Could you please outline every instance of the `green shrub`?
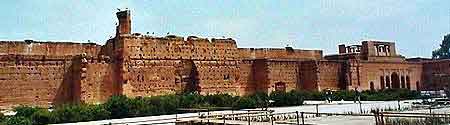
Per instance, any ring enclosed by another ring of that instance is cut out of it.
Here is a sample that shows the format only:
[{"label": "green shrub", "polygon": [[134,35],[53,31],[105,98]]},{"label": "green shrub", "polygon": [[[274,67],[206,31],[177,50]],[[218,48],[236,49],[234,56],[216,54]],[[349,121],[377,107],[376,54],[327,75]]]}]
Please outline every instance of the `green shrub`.
[{"label": "green shrub", "polygon": [[129,101],[127,100],[129,100],[126,96],[122,95],[118,96],[113,96],[104,104],[107,111],[109,111],[111,114],[111,118],[119,118],[128,117],[130,113],[129,114],[130,108]]},{"label": "green shrub", "polygon": [[15,117],[8,118],[6,121],[6,125],[32,125],[32,121],[29,118],[21,116],[13,116]]},{"label": "green shrub", "polygon": [[16,116],[29,117],[34,113],[40,110],[39,108],[24,106],[17,106],[19,107],[15,107],[14,110],[16,113],[15,117]]},{"label": "green shrub", "polygon": [[3,113],[0,113],[0,125],[3,125],[7,123],[4,123],[6,119],[6,118]]},{"label": "green shrub", "polygon": [[156,109],[149,103],[148,103],[146,99],[142,98],[138,98],[134,99],[129,99],[129,105],[128,103],[129,109],[129,116],[134,116],[132,117],[141,116],[152,115],[157,112],[152,112],[152,110]]},{"label": "green shrub", "polygon": [[[82,104],[78,105],[70,104],[65,104],[67,105],[62,105],[56,108],[52,113],[56,118],[54,118],[55,123],[75,122],[88,121],[106,119],[110,117],[112,113],[105,109],[103,105],[90,105]],[[124,117],[126,116],[121,116]]]},{"label": "green shrub", "polygon": [[40,110],[35,112],[31,115],[31,117],[32,123],[35,124],[40,125],[52,123],[56,122],[56,121],[50,112],[46,110]]},{"label": "green shrub", "polygon": [[[201,95],[194,93],[190,93],[179,95],[167,95],[147,97],[143,97],[129,98],[123,95],[115,96],[111,97],[108,101],[103,104],[98,105],[76,104],[72,104],[58,105],[51,113],[46,109],[33,108],[33,107],[20,106],[15,108],[17,112],[16,116],[5,118],[0,117],[0,120],[4,119],[4,123],[9,124],[15,123],[20,124],[42,124],[57,123],[76,122],[98,120],[113,118],[120,118],[144,116],[155,115],[162,115],[180,113],[176,108],[202,108],[223,107],[231,107],[240,109],[249,108],[263,108],[269,106],[291,106],[302,105],[304,100],[325,100],[325,93],[316,91],[291,91],[289,92],[273,92],[269,95],[266,93],[258,92],[252,95],[242,96],[234,96],[226,94],[205,95]],[[410,99],[420,98],[420,93],[417,91],[412,91],[404,89],[385,89],[387,90],[373,91],[365,91],[361,92],[361,100],[378,100],[383,101],[387,100]],[[335,91],[332,95],[332,100],[354,100],[355,98],[356,92],[352,91]],[[269,99],[274,102],[269,103]]]},{"label": "green shrub", "polygon": [[237,105],[236,105],[239,109],[252,108],[256,108],[257,102],[252,98],[248,96],[243,96],[245,97],[240,97],[237,101]]}]

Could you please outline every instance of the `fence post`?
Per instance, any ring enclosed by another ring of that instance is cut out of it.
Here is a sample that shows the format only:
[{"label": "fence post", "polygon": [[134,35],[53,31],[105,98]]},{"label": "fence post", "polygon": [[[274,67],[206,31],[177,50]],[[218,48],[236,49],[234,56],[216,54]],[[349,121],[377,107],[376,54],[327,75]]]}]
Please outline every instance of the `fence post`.
[{"label": "fence post", "polygon": [[270,122],[271,120],[271,125],[274,125],[274,120],[273,115],[274,114],[270,113],[270,120],[271,118]]},{"label": "fence post", "polygon": [[432,114],[432,108],[430,104],[429,109],[429,113]]},{"label": "fence post", "polygon": [[299,119],[299,113],[300,112],[296,111],[297,124],[298,125],[299,125],[300,122],[299,121],[300,117]]},{"label": "fence post", "polygon": [[375,118],[375,125],[379,125],[379,122],[378,111],[374,110],[373,111]]},{"label": "fence post", "polygon": [[359,101],[359,103],[360,113],[363,114],[362,105],[361,101]]},{"label": "fence post", "polygon": [[304,118],[304,112],[301,112],[302,121],[302,125],[306,124],[305,123]]},{"label": "fence post", "polygon": [[316,117],[319,117],[319,111],[318,106],[320,105],[316,104]]},{"label": "fence post", "polygon": [[250,109],[247,114],[247,119],[248,117],[247,121],[248,119],[248,125],[250,125]]},{"label": "fence post", "polygon": [[225,125],[226,124],[226,120],[225,122],[226,118],[226,116],[227,115],[223,114],[223,124]]},{"label": "fence post", "polygon": [[207,118],[206,116],[207,120],[207,124],[209,124],[210,120],[209,121],[210,114],[209,107],[207,110]]}]

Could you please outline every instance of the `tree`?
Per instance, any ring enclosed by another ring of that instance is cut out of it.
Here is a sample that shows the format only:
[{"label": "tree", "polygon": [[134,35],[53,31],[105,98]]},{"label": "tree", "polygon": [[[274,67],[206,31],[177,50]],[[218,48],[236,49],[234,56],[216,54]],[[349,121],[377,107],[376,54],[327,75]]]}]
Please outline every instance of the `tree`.
[{"label": "tree", "polygon": [[450,34],[448,34],[444,36],[444,41],[443,39],[442,43],[438,49],[433,51],[432,54],[432,58],[435,59],[450,59]]}]

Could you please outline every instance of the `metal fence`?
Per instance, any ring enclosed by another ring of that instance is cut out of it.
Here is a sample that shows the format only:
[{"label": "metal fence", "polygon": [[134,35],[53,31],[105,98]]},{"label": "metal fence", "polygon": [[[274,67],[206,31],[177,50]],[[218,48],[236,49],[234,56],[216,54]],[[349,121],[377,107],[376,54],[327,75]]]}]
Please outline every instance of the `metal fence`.
[{"label": "metal fence", "polygon": [[426,113],[413,113],[391,112],[374,111],[366,113],[335,113],[305,112],[297,111],[291,112],[275,113],[269,110],[270,111],[247,111],[238,113],[220,114],[200,113],[196,116],[180,117],[160,119],[148,120],[130,122],[114,123],[109,124],[164,124],[197,125],[240,125],[246,125],[261,124],[265,125],[284,124],[293,124],[298,125],[313,124],[306,121],[306,120],[311,118],[326,117],[340,116],[351,117],[367,117],[374,120],[368,120],[369,123],[379,125],[431,125],[446,124],[450,123],[450,114]]}]

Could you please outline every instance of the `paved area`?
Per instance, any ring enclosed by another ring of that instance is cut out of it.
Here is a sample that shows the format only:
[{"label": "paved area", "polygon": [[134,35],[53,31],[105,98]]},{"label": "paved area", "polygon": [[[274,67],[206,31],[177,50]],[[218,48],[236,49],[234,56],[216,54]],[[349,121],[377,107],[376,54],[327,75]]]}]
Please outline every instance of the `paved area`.
[{"label": "paved area", "polygon": [[[314,104],[319,104],[318,107],[319,112],[324,113],[359,113],[361,109],[365,112],[368,112],[373,109],[394,109],[398,108],[399,103],[401,108],[410,108],[412,99],[407,101],[401,101],[400,103],[396,101],[362,101],[362,104],[357,103],[353,103],[353,101],[336,101],[330,104],[326,103],[322,101],[305,101],[306,105],[299,106],[285,107],[277,107],[269,108],[270,110],[274,110],[274,113],[291,112],[299,111],[300,112],[316,112],[316,105]],[[173,115],[165,115],[157,116],[139,117],[133,118],[115,119],[96,121],[87,122],[71,123],[66,123],[65,125],[73,125],[78,124],[89,125],[110,124],[125,124],[129,125],[148,124],[163,123],[169,125],[174,125],[174,123],[167,123],[170,122],[175,122],[175,118],[186,117],[195,117],[193,118],[182,118],[181,121],[198,120],[196,117],[202,114],[205,115],[206,111],[201,113],[189,113]],[[347,125],[353,125],[349,123],[355,123],[355,125],[361,125],[365,123],[371,124],[371,120],[373,123],[373,118],[369,117],[346,117],[332,116],[330,117],[313,118],[309,118],[305,121],[308,123],[313,123],[320,124],[329,123]],[[214,114],[248,112],[246,111],[215,111],[210,114]],[[247,121],[232,121],[228,120],[228,122],[239,123],[247,124]],[[258,123],[254,122],[251,124],[266,124],[264,123]],[[221,123],[221,120],[218,121]]]}]

